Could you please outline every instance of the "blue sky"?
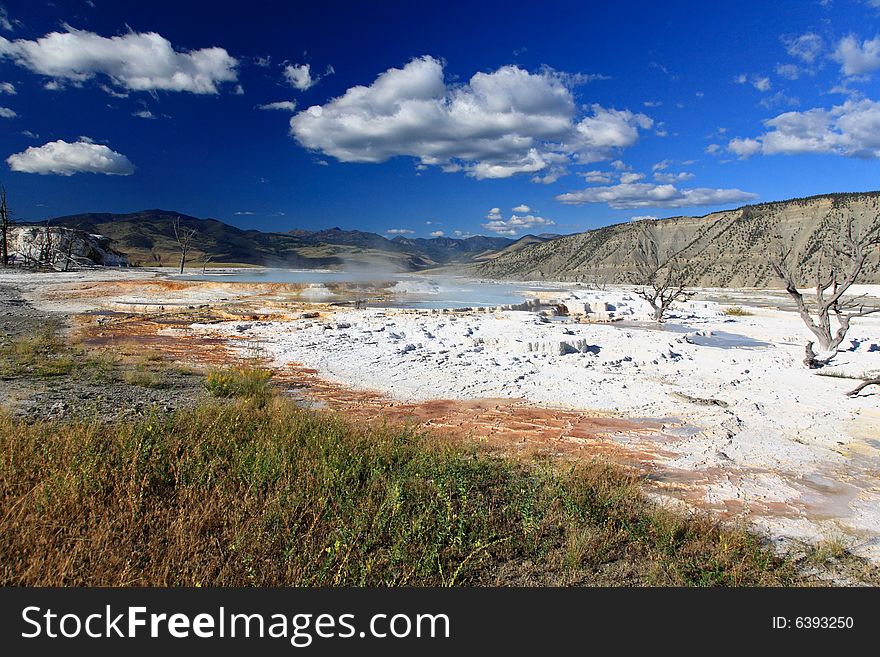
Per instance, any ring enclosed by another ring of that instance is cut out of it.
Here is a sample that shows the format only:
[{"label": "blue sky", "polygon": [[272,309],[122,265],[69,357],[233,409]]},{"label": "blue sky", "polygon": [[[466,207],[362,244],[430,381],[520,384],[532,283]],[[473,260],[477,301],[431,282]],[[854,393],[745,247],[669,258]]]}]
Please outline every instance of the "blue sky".
[{"label": "blue sky", "polygon": [[301,3],[235,3],[5,0],[0,8],[0,175],[17,218],[34,219],[86,211],[123,212],[158,207],[267,230],[318,229],[333,226],[412,236],[572,232],[638,217],[701,214],[746,203],[839,191],[880,189],[880,0],[740,2],[517,3],[324,3],[317,9]]}]

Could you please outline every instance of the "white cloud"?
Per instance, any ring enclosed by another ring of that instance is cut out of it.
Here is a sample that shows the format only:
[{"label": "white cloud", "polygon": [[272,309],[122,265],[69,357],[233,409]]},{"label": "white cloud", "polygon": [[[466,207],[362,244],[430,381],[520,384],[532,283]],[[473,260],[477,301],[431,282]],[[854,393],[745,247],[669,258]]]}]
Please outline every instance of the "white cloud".
[{"label": "white cloud", "polygon": [[852,76],[868,74],[880,68],[880,36],[861,42],[852,34],[839,41],[831,58],[841,64],[841,72],[848,76]]},{"label": "white cloud", "polygon": [[644,221],[642,220],[650,221],[657,220],[659,217],[652,215],[637,215],[629,217],[629,221],[633,222]]},{"label": "white cloud", "polygon": [[606,183],[611,183],[614,179],[610,173],[597,170],[591,170],[582,175],[588,183],[593,183],[597,184]]},{"label": "white cloud", "polygon": [[578,119],[578,108],[564,75],[548,69],[533,74],[511,64],[489,73],[477,72],[464,84],[446,84],[442,62],[428,55],[411,61],[402,68],[392,68],[379,75],[371,85],[350,87],[342,96],[300,112],[291,119],[291,134],[302,146],[348,162],[382,162],[397,156],[415,157],[422,166],[437,166],[446,171],[464,171],[475,178],[505,178],[520,173],[550,172],[556,178],[565,174],[564,165],[574,160],[588,162],[605,159],[638,141],[639,130],[650,128],[654,122],[643,114],[591,105],[587,116]]},{"label": "white cloud", "polygon": [[764,122],[769,130],[755,138],[737,138],[729,142],[728,149],[743,158],[760,152],[765,155],[778,154],[822,153],[861,158],[880,158],[880,102],[865,99],[859,101],[849,100],[830,109],[816,108],[801,112],[786,112]]},{"label": "white cloud", "polygon": [[499,220],[502,218],[501,211],[499,207],[491,208],[485,218],[491,220],[489,221]]},{"label": "white cloud", "polygon": [[633,168],[622,161],[618,159],[611,162],[611,166],[615,169],[619,171],[627,171]]},{"label": "white cloud", "polygon": [[17,91],[12,83],[4,82],[0,82],[0,93],[4,93],[10,95],[16,95]]},{"label": "white cloud", "polygon": [[301,65],[287,65],[284,69],[284,75],[289,84],[296,89],[303,91],[308,89],[314,85],[316,81],[312,77],[309,63]]},{"label": "white cloud", "polygon": [[65,82],[79,84],[98,75],[105,75],[117,86],[134,91],[184,91],[199,94],[217,94],[221,83],[237,81],[237,61],[222,48],[216,47],[184,52],[177,51],[168,40],[156,33],[142,33],[130,32],[124,35],[106,38],[93,33],[68,27],[66,32],[53,32],[35,40],[20,39],[13,41],[0,37],[0,58],[7,58],[36,73],[52,78],[51,82],[56,88]]},{"label": "white cloud", "polygon": [[392,228],[394,229],[389,229],[385,231],[386,234],[397,235],[404,235],[413,234],[415,231],[409,229],[397,228]]},{"label": "white cloud", "polygon": [[708,144],[704,150],[707,154],[714,155],[718,153],[722,148],[719,144],[715,143],[710,143],[712,144]]},{"label": "white cloud", "polygon": [[18,117],[17,113],[13,110],[9,108],[4,107],[0,107],[0,118],[12,119]]},{"label": "white cloud", "polygon": [[0,6],[0,29],[7,31],[13,31],[13,25],[9,18],[7,10],[2,6]]},{"label": "white cloud", "polygon": [[262,110],[277,110],[293,112],[296,110],[297,105],[295,101],[278,101],[259,105],[258,108]]},{"label": "white cloud", "polygon": [[778,106],[796,107],[800,105],[800,99],[793,96],[788,96],[782,92],[779,91],[774,94],[763,98],[759,103],[759,105],[767,109],[771,109]]},{"label": "white cloud", "polygon": [[752,85],[758,90],[763,92],[768,90],[773,86],[769,78],[764,76],[757,76],[752,79]]},{"label": "white cloud", "polygon": [[255,213],[251,211],[236,211],[233,215],[240,216],[253,216]]},{"label": "white cloud", "polygon": [[672,163],[672,161],[668,159],[663,160],[658,162],[652,165],[652,172],[664,170],[668,168]]},{"label": "white cloud", "polygon": [[733,82],[737,84],[743,84],[750,82],[752,86],[762,92],[767,91],[773,86],[769,78],[765,76],[753,75],[750,77],[745,74],[740,74],[733,77]]},{"label": "white cloud", "polygon": [[695,177],[693,173],[683,171],[678,173],[666,172],[662,172],[658,171],[653,174],[654,181],[655,180],[662,183],[672,183],[679,182],[691,179]]},{"label": "white cloud", "polygon": [[822,52],[824,45],[822,38],[813,32],[809,32],[797,37],[782,37],[783,42],[789,55],[802,61],[808,64],[814,63]]},{"label": "white cloud", "polygon": [[431,238],[435,238],[444,237],[445,235],[444,231],[440,230],[436,230],[438,231],[433,231],[429,234]]},{"label": "white cloud", "polygon": [[564,167],[552,167],[542,175],[536,175],[531,178],[531,182],[541,184],[551,184],[556,182],[562,177],[568,175],[568,170]]},{"label": "white cloud", "polygon": [[103,145],[93,143],[82,136],[78,142],[70,143],[60,140],[47,143],[39,147],[29,147],[25,151],[9,156],[6,161],[13,171],[42,174],[55,174],[67,176],[82,172],[107,174],[108,175],[131,175],[134,171],[134,167],[127,157]]},{"label": "white cloud", "polygon": [[742,158],[746,158],[761,150],[761,143],[754,139],[748,138],[744,139],[740,138],[734,138],[728,142],[727,149]]},{"label": "white cloud", "polygon": [[515,213],[523,214],[531,212],[531,208],[524,204],[522,204],[511,209]]},{"label": "white cloud", "polygon": [[787,63],[789,64],[777,64],[776,69],[776,74],[789,80],[797,80],[801,74],[801,68],[795,64]]},{"label": "white cloud", "polygon": [[607,203],[612,209],[630,209],[646,207],[655,207],[674,208],[692,206],[704,206],[742,202],[755,199],[758,195],[737,189],[719,189],[705,188],[679,189],[670,184],[659,185],[647,183],[630,183],[611,186],[595,187],[556,196],[555,199],[565,204],[575,205],[593,203]]},{"label": "white cloud", "polygon": [[139,118],[150,119],[155,119],[156,117],[150,110],[144,109],[132,113],[132,115]]},{"label": "white cloud", "polygon": [[530,214],[522,216],[514,214],[507,221],[499,217],[495,219],[489,216],[490,221],[481,225],[483,228],[490,231],[501,235],[510,236],[515,236],[524,231],[539,227],[547,227],[555,225],[554,221],[539,216],[535,216]]},{"label": "white cloud", "polygon": [[285,66],[283,73],[286,80],[292,87],[300,91],[305,91],[316,85],[322,78],[335,72],[332,66],[328,66],[324,74],[318,75],[313,74],[310,64],[297,65],[289,64]]},{"label": "white cloud", "polygon": [[634,183],[644,178],[644,174],[640,173],[626,172],[620,175],[620,182],[624,184]]}]

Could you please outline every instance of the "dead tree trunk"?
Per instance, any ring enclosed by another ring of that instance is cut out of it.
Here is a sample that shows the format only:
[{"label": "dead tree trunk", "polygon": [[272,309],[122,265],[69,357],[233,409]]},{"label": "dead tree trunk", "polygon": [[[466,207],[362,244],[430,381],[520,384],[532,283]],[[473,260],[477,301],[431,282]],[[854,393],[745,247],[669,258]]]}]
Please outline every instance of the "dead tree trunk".
[{"label": "dead tree trunk", "polygon": [[196,234],[197,230],[193,228],[188,228],[181,226],[181,219],[178,215],[172,222],[174,236],[180,250],[180,257],[179,274],[183,275],[187,256],[190,249],[190,243],[192,239]]},{"label": "dead tree trunk", "polygon": [[9,258],[8,247],[10,228],[10,224],[6,192],[5,187],[0,186],[0,258],[2,258],[2,264],[5,268],[9,266]]},{"label": "dead tree trunk", "polygon": [[686,267],[680,264],[677,253],[667,257],[661,256],[657,240],[643,227],[636,249],[633,254],[633,270],[629,276],[630,281],[640,287],[634,292],[651,306],[654,321],[662,323],[675,302],[685,301],[693,297],[695,293],[687,290],[690,276]]},{"label": "dead tree trunk", "polygon": [[[813,340],[807,344],[805,363],[810,368],[822,367],[832,359],[845,338],[853,319],[880,312],[880,307],[867,306],[863,304],[866,294],[845,300],[844,295],[851,286],[859,281],[873,247],[880,244],[880,215],[861,237],[854,234],[852,218],[848,219],[840,238],[840,245],[825,245],[825,250],[829,252],[829,265],[824,272],[822,262],[818,265],[813,310],[796,285],[801,277],[800,269],[791,265],[791,248],[782,251],[770,260],[771,268],[784,284],[786,291],[794,302],[799,315],[808,329],[816,338],[815,342],[824,356],[820,359],[813,349]],[[836,330],[832,324],[832,318],[837,324]]]},{"label": "dead tree trunk", "polygon": [[880,386],[880,378],[876,378],[872,379],[866,380],[861,384],[851,391],[846,394],[849,396],[856,396],[865,388],[872,385],[876,385]]}]

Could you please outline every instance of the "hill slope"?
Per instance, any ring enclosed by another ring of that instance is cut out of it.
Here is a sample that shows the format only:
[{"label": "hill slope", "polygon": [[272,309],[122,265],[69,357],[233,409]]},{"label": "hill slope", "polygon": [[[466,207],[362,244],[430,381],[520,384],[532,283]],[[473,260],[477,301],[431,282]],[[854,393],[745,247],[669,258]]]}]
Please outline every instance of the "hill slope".
[{"label": "hill slope", "polygon": [[[734,210],[714,213],[700,217],[681,217],[616,224],[499,254],[493,259],[474,266],[473,271],[480,276],[524,280],[544,280],[624,282],[638,257],[637,242],[644,233],[651,236],[664,256],[679,253],[695,273],[693,284],[712,287],[778,285],[769,265],[768,257],[780,240],[793,246],[792,257],[804,266],[804,283],[814,283],[819,244],[832,242],[836,231],[851,216],[855,227],[863,230],[880,218],[880,192],[827,195],[748,206]],[[870,261],[865,278],[865,282],[880,283],[880,267],[875,256]]]}]

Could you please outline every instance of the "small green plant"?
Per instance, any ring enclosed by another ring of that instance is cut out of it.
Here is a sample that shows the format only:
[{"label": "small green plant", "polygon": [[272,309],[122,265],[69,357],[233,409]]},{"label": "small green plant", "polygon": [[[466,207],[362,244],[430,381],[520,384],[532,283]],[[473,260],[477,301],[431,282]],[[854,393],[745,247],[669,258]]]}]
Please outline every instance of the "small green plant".
[{"label": "small green plant", "polygon": [[725,308],[723,312],[726,316],[740,317],[749,316],[753,316],[753,313],[747,310],[740,306],[730,306]]},{"label": "small green plant", "polygon": [[239,398],[263,400],[269,397],[269,383],[272,376],[271,371],[252,365],[246,365],[226,368],[211,369],[205,377],[204,387],[212,396],[220,398]]}]

